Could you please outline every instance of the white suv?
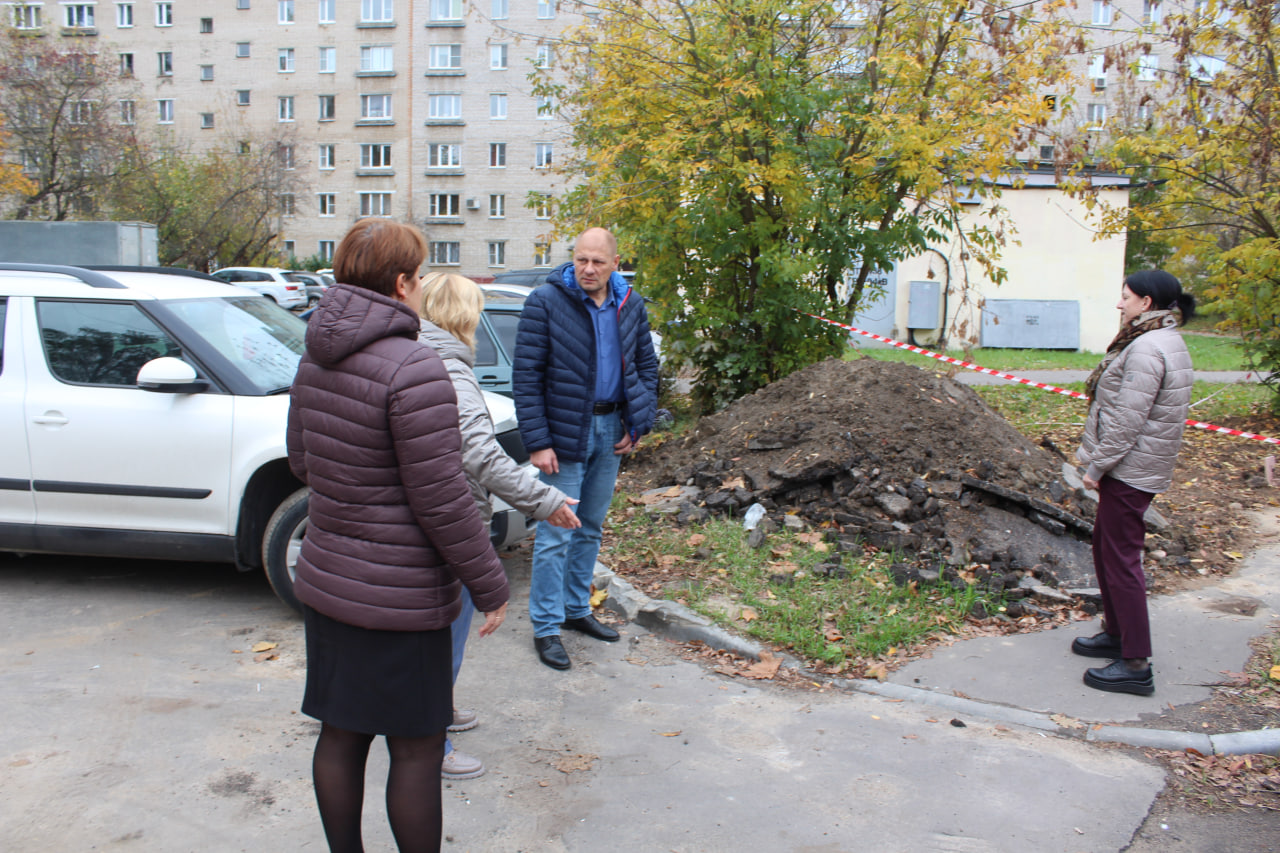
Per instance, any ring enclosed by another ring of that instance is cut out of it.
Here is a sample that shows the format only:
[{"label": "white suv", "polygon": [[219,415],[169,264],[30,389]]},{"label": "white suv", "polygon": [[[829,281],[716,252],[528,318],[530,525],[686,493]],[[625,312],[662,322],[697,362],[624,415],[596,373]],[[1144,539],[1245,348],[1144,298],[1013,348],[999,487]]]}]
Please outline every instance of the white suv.
[{"label": "white suv", "polygon": [[279,268],[257,267],[228,267],[215,271],[212,275],[221,280],[254,290],[285,308],[291,309],[308,307],[308,299],[304,283],[290,277],[289,272]]},{"label": "white suv", "polygon": [[[288,394],[303,348],[304,322],[251,292],[197,273],[140,269],[97,272],[71,267],[0,264],[0,551],[232,562],[244,570],[263,568],[280,598],[297,608],[291,585],[307,512],[307,491],[288,469],[285,447]],[[486,394],[501,444],[518,460],[527,464],[510,400]],[[498,548],[527,537],[533,522],[496,499],[492,535]]]}]

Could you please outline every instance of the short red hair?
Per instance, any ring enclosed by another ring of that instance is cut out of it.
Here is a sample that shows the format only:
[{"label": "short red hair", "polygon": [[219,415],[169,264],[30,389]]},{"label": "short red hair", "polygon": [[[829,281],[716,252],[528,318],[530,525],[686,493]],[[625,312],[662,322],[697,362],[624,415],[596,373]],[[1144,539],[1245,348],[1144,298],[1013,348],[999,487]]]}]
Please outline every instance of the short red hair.
[{"label": "short red hair", "polygon": [[414,226],[383,218],[366,218],[357,221],[342,239],[334,254],[333,275],[337,282],[361,287],[394,298],[396,281],[400,275],[415,276],[426,259],[428,243],[421,231]]}]

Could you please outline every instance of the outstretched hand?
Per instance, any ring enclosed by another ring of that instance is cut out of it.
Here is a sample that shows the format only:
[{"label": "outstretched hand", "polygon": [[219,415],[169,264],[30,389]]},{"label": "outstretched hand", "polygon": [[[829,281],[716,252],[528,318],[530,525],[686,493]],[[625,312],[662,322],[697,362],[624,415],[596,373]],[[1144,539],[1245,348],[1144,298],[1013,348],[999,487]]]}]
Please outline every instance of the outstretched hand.
[{"label": "outstretched hand", "polygon": [[551,525],[567,529],[575,529],[581,527],[581,523],[572,507],[578,504],[578,500],[570,498],[566,498],[566,500],[552,515],[547,518],[547,522]]}]

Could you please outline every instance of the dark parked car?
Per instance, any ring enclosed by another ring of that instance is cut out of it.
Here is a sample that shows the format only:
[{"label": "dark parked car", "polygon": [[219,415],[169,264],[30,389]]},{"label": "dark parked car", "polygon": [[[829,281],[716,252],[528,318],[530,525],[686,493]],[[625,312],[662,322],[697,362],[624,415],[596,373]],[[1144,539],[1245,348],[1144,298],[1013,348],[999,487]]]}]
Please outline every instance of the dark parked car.
[{"label": "dark parked car", "polygon": [[537,287],[545,282],[552,269],[548,267],[543,267],[503,272],[495,275],[492,284],[496,285],[503,284],[521,285],[531,288]]}]

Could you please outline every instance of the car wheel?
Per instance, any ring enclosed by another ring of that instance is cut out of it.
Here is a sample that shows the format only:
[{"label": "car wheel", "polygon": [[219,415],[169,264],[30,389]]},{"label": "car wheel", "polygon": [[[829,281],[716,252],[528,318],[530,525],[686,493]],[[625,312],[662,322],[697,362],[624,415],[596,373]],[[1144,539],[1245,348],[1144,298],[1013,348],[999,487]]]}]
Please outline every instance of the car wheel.
[{"label": "car wheel", "polygon": [[305,307],[310,308],[315,306],[319,304],[321,298],[314,296],[309,297]]},{"label": "car wheel", "polygon": [[263,538],[262,549],[265,573],[272,588],[280,599],[299,613],[302,609],[301,604],[294,594],[294,584],[297,564],[303,537],[308,521],[308,489],[302,488],[290,495],[275,511],[267,524]]},{"label": "car wheel", "polygon": [[263,294],[268,300],[276,304],[279,304],[275,297],[270,294]]}]

